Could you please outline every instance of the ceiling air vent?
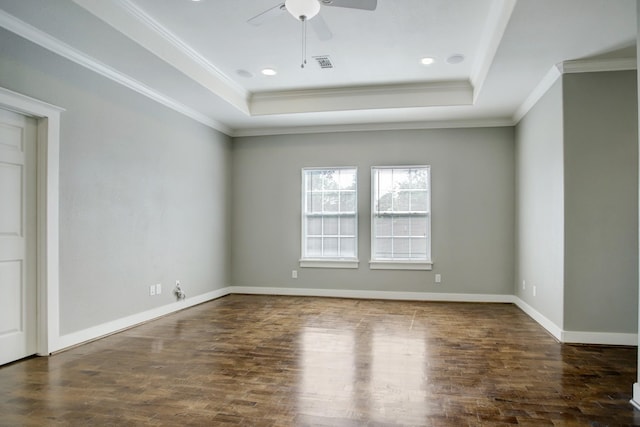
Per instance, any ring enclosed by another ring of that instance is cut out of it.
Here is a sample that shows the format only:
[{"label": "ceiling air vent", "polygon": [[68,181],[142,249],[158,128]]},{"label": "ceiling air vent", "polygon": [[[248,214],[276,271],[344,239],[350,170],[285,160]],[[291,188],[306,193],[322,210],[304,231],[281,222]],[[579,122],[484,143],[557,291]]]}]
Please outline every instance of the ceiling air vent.
[{"label": "ceiling air vent", "polygon": [[313,57],[317,62],[321,69],[330,69],[334,68],[334,67],[329,56],[317,56]]}]

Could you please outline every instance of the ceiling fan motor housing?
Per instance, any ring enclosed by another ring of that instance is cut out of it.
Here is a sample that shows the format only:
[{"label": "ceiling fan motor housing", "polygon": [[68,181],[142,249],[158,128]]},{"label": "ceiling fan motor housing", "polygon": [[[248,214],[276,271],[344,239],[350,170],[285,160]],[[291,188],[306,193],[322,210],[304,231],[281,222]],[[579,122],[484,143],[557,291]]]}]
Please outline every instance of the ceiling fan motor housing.
[{"label": "ceiling fan motor housing", "polygon": [[316,0],[285,0],[285,6],[288,12],[297,19],[302,21],[310,19],[317,15],[320,9],[320,3]]}]

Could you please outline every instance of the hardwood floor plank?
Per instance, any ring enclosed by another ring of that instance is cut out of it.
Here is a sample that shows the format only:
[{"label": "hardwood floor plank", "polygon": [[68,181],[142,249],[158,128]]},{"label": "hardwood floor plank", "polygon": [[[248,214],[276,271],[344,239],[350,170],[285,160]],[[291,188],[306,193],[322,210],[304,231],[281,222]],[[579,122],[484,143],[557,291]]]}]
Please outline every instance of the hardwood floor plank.
[{"label": "hardwood floor plank", "polygon": [[475,426],[528,425],[571,426],[640,425],[640,413],[629,404],[632,384],[636,381],[637,348],[624,347],[561,345],[514,305],[505,304],[435,303],[268,296],[231,295],[46,358],[34,358],[0,367],[0,426],[178,426]]}]

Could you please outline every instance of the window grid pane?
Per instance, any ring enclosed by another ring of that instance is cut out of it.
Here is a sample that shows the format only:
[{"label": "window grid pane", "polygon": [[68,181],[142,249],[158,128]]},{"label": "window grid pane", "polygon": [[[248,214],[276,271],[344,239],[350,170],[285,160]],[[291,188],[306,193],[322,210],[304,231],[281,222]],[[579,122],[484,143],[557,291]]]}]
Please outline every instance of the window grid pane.
[{"label": "window grid pane", "polygon": [[303,170],[303,198],[304,202],[303,211],[303,251],[302,258],[357,258],[356,234],[357,226],[357,172],[355,168],[337,168],[318,170]]},{"label": "window grid pane", "polygon": [[430,259],[429,212],[429,166],[422,167],[372,168],[372,260],[405,260],[424,261]]}]

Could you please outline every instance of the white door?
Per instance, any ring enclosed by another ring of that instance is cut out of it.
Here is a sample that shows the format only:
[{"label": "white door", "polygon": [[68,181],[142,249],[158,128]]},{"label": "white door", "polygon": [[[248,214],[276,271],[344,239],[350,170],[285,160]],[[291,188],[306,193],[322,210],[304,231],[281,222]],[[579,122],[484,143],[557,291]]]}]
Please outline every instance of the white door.
[{"label": "white door", "polygon": [[0,109],[0,365],[34,354],[36,350],[37,336],[36,313],[36,144],[36,135],[37,129],[35,120],[12,112]]}]

